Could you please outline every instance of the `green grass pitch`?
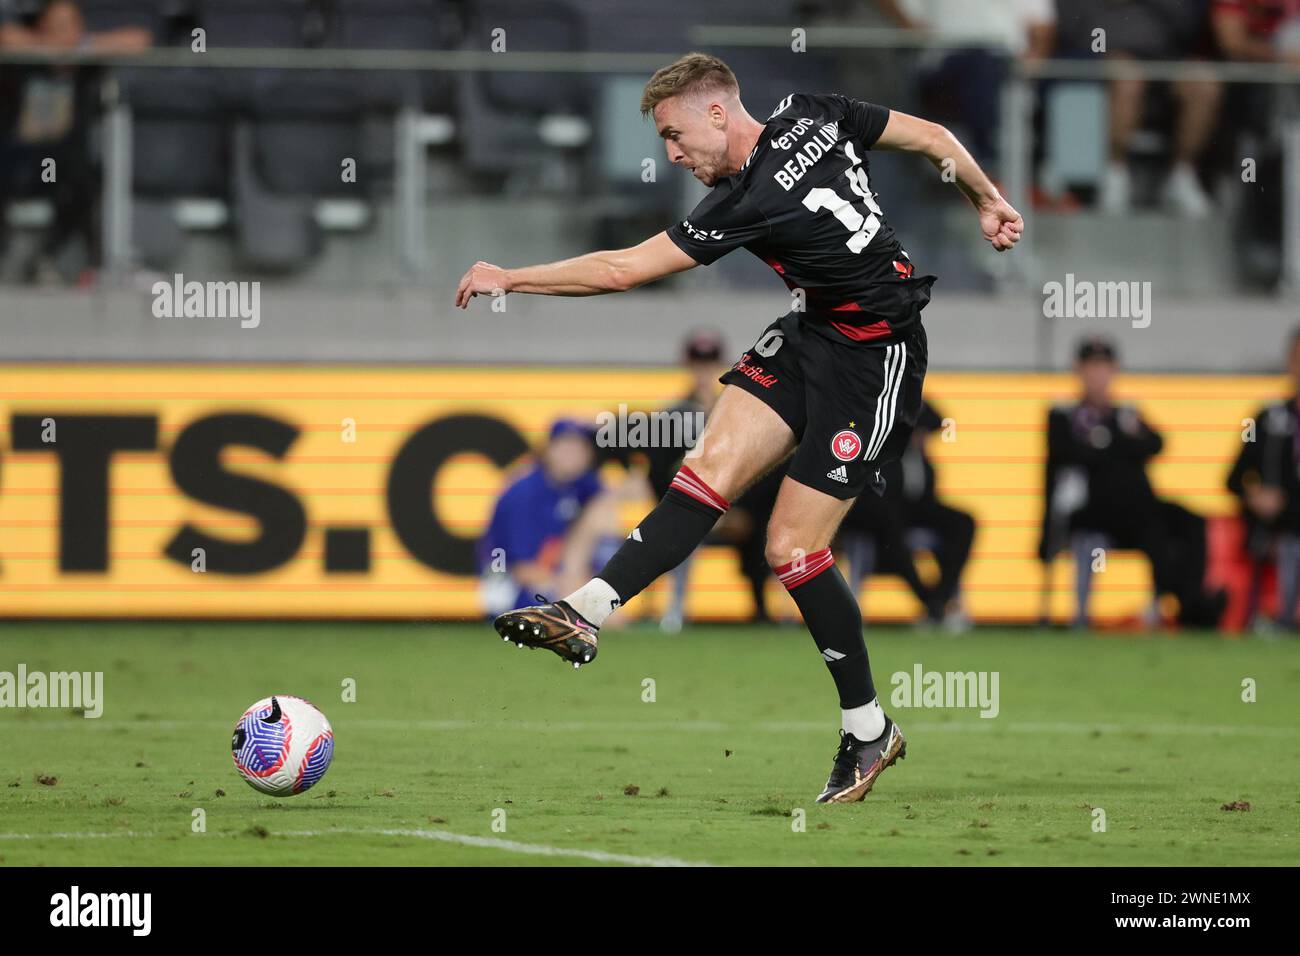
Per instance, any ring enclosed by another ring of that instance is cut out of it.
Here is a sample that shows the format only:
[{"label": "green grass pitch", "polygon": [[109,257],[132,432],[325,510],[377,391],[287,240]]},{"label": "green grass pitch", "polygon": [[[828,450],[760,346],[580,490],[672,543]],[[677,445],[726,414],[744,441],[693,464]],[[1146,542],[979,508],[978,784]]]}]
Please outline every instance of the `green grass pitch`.
[{"label": "green grass pitch", "polygon": [[[484,865],[666,862],[801,865],[1293,865],[1300,862],[1300,643],[1194,635],[1137,637],[982,631],[958,639],[909,629],[869,629],[868,642],[878,687],[887,702],[894,672],[998,671],[1000,713],[986,720],[976,710],[888,708],[909,738],[908,758],[886,772],[863,804],[823,807],[814,804],[835,750],[839,713],[830,677],[802,627],[690,627],[675,637],[634,628],[606,634],[597,661],[577,673],[552,654],[504,645],[486,624],[7,624],[0,642],[0,671],[104,671],[105,712],[97,721],[62,710],[0,709],[0,863],[7,865],[439,864]],[[228,752],[231,729],[246,705],[273,692],[304,695],[326,711],[337,734],[334,765],[314,790],[282,801],[257,794],[236,775]],[[1242,701],[1244,679],[1255,680],[1257,700]],[[341,700],[346,679],[355,680],[356,702]],[[1105,832],[1096,832],[1094,807],[1105,812]],[[195,810],[202,810],[207,832],[194,832]]]}]

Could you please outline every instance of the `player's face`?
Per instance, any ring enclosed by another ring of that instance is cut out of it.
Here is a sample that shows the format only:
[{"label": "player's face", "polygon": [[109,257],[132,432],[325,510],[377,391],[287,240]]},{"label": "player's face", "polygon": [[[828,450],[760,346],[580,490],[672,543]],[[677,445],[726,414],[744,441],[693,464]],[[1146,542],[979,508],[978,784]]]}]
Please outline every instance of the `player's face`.
[{"label": "player's face", "polygon": [[723,124],[726,116],[719,117],[714,109],[716,104],[689,102],[682,97],[673,97],[656,105],[654,114],[657,130],[664,141],[669,161],[686,168],[708,187],[732,171],[726,169],[727,139]]}]

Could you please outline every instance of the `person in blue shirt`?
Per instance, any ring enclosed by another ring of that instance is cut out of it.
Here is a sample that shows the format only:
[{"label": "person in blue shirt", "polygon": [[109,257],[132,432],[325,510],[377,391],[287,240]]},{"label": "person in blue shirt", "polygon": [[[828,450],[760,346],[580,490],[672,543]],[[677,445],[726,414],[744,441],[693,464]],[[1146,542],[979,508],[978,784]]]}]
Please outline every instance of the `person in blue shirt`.
[{"label": "person in blue shirt", "polygon": [[[554,592],[567,567],[577,560],[586,574],[602,537],[599,533],[576,534],[580,520],[609,510],[596,504],[607,497],[596,471],[595,430],[579,422],[563,418],[552,425],[547,444],[538,455],[536,462],[510,483],[496,503],[489,526],[479,542],[478,553],[484,609],[489,616],[534,601],[534,594]],[[592,520],[582,520],[583,525],[592,525]]]}]

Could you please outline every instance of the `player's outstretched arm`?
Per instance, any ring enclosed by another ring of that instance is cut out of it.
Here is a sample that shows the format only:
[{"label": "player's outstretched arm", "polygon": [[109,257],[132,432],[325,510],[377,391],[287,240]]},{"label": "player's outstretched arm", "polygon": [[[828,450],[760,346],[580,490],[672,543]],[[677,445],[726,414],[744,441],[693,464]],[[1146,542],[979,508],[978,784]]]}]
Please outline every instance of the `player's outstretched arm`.
[{"label": "player's outstretched arm", "polygon": [[1022,216],[1007,202],[967,150],[946,127],[914,116],[892,110],[885,127],[873,148],[909,151],[924,154],[943,173],[950,174],[977,211],[984,236],[996,250],[1003,251],[1012,248],[1019,239],[1024,226]]},{"label": "player's outstretched arm", "polygon": [[584,296],[630,290],[648,282],[694,267],[698,264],[674,243],[664,231],[635,246],[626,249],[594,252],[570,259],[547,264],[508,269],[480,261],[470,268],[460,280],[456,296],[456,306],[466,308],[471,298],[479,294],[498,295],[514,292],[566,296]]}]

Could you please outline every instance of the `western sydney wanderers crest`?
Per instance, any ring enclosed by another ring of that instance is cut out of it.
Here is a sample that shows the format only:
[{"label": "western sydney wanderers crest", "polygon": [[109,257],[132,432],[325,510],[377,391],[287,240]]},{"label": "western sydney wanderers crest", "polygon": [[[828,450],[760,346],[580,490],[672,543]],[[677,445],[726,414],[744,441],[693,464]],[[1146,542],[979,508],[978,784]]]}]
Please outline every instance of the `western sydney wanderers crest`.
[{"label": "western sydney wanderers crest", "polygon": [[850,429],[843,429],[836,433],[831,440],[831,450],[837,459],[844,462],[848,462],[857,458],[862,450],[861,440],[857,433]]}]

